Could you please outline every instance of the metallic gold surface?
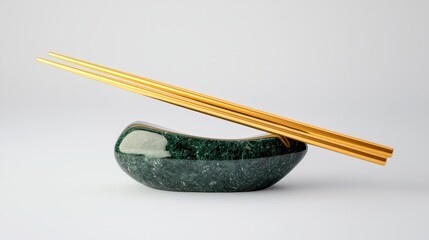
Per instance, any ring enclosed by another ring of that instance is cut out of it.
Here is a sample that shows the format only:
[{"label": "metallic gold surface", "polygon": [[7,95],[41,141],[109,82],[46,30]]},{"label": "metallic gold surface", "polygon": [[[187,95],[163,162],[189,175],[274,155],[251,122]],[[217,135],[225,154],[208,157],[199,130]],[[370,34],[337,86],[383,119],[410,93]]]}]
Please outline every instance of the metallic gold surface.
[{"label": "metallic gold surface", "polygon": [[[210,104],[205,101],[197,101],[205,98],[201,93],[196,97],[191,98],[182,92],[183,89],[163,84],[152,84],[146,83],[137,77],[126,74],[75,59],[70,60],[70,58],[60,55],[50,53],[54,56],[70,62],[129,80],[130,81],[126,81],[94,73],[44,59],[38,58],[38,61],[109,84],[140,94],[166,102],[234,122],[279,135],[288,137],[314,145],[382,165],[385,165],[387,157],[391,156],[393,149],[377,144],[373,145],[369,142],[354,138],[350,141],[346,141],[346,136],[340,134],[341,137],[336,137],[332,134],[324,135],[322,130],[315,133],[300,129],[299,126],[291,127],[264,119],[257,116],[262,115],[265,117],[263,112],[244,107],[250,111],[236,111],[230,108],[230,103],[226,104],[216,103],[217,99],[210,97],[215,104]],[[240,109],[240,105],[233,104],[234,108]],[[256,117],[252,115],[252,111],[259,113]],[[175,94],[180,91],[183,94]],[[160,85],[164,86],[164,88],[158,87]],[[150,85],[148,87],[141,84]],[[268,114],[268,116],[276,116],[274,115]]]},{"label": "metallic gold surface", "polygon": [[261,119],[293,128],[300,131],[304,131],[313,135],[323,136],[323,138],[328,138],[340,144],[343,143],[351,145],[364,150],[370,151],[375,153],[380,152],[380,156],[391,157],[393,152],[392,148],[339,133],[293,120],[237,104],[185,89],[160,82],[147,78],[138,76],[102,66],[53,52],[49,52],[50,56],[79,65],[87,68],[96,70],[107,74],[126,79],[133,82],[146,85],[158,89],[169,92],[195,100],[216,106],[222,108],[252,116]]}]

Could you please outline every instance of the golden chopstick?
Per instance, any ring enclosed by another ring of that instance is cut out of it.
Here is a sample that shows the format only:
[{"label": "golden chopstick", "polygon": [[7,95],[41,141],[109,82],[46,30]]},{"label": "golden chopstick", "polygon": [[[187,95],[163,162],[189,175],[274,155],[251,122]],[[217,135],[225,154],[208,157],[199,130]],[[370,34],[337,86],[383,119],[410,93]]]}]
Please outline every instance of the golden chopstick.
[{"label": "golden chopstick", "polygon": [[307,133],[269,122],[221,108],[179,96],[166,92],[117,79],[105,76],[69,66],[44,59],[38,58],[38,61],[75,73],[109,84],[137,93],[180,106],[201,112],[224,119],[256,128],[265,131],[274,133],[279,135],[286,136],[321,147],[362,159],[382,165],[385,165],[386,157],[381,157],[371,153],[332,142],[318,139]]},{"label": "golden chopstick", "polygon": [[279,124],[302,131],[310,133],[313,135],[318,135],[325,139],[329,138],[338,143],[342,143],[352,145],[365,150],[377,153],[381,156],[391,157],[393,152],[392,148],[375,143],[349,136],[339,133],[286,118],[269,113],[254,109],[227,101],[185,89],[160,82],[147,78],[138,76],[102,66],[60,54],[51,52],[48,52],[50,56],[69,62],[85,67],[128,80],[137,83],[143,84],[161,90],[165,91],[195,100],[233,111],[248,115],[264,120]]}]

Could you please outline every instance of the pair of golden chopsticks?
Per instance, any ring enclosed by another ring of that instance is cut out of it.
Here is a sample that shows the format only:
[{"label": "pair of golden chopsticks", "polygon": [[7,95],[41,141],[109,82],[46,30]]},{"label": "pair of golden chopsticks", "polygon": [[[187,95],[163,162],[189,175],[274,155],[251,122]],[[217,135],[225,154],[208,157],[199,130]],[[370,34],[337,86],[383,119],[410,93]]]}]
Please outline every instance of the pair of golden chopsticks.
[{"label": "pair of golden chopsticks", "polygon": [[56,53],[50,52],[49,55],[67,62],[103,73],[104,75],[41,58],[36,58],[40,62],[102,82],[127,90],[153,98],[179,106],[224,119],[278,135],[284,136],[334,151],[358,158],[385,166],[387,158],[392,156],[393,149],[389,147],[367,141],[306,124],[293,120],[223,100],[153,80],[112,69]]}]

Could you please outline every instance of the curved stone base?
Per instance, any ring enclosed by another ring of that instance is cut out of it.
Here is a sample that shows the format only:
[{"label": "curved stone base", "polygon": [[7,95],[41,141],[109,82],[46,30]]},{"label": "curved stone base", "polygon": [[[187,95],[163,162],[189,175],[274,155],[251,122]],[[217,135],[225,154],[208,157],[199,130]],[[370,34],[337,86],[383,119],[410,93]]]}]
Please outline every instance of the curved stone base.
[{"label": "curved stone base", "polygon": [[127,127],[120,136],[115,145],[115,156],[122,169],[133,178],[147,186],[157,189],[174,191],[211,192],[229,192],[252,191],[266,188],[276,183],[292,170],[306,154],[307,148],[306,144],[292,139],[287,139],[290,145],[288,148],[276,135],[268,135],[256,138],[236,139],[215,139],[191,136],[174,132],[142,123],[134,123]]}]

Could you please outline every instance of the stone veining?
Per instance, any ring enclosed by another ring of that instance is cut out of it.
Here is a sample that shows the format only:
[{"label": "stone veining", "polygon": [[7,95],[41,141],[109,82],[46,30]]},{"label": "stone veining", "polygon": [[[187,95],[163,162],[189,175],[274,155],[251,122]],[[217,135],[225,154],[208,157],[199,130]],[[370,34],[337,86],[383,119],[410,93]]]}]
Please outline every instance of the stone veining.
[{"label": "stone veining", "polygon": [[213,139],[186,135],[141,123],[134,123],[127,127],[120,136],[115,146],[115,156],[120,166],[126,173],[139,182],[156,189],[175,191],[224,192],[252,191],[266,188],[276,183],[294,168],[304,156],[307,150],[306,144],[292,139],[288,139],[291,146],[287,148],[277,136],[269,135],[256,138],[236,139]]}]

